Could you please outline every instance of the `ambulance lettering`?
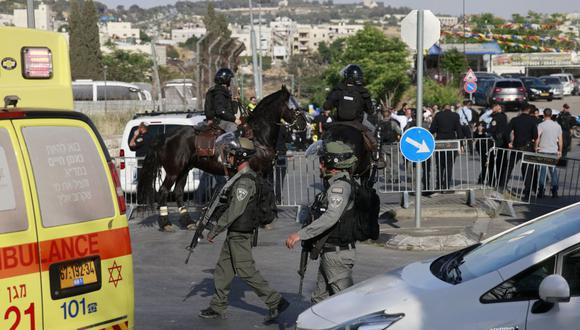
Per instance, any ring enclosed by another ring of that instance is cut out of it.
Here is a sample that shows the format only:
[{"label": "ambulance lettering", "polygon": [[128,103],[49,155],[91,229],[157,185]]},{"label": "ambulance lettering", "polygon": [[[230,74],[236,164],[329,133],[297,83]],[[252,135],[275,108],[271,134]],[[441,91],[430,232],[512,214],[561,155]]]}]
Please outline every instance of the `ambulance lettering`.
[{"label": "ambulance lettering", "polygon": [[19,299],[26,298],[27,295],[26,286],[25,284],[21,284],[17,286],[11,286],[6,288],[8,292],[9,302],[11,303],[16,300]]},{"label": "ambulance lettering", "polygon": [[[50,264],[65,260],[75,259],[91,255],[99,255],[98,233],[89,234],[64,238],[48,241],[41,242],[41,260],[43,264]],[[19,267],[27,268],[33,265],[38,265],[39,261],[37,243],[31,243],[22,245],[2,248],[0,254],[0,270],[4,271]]]}]

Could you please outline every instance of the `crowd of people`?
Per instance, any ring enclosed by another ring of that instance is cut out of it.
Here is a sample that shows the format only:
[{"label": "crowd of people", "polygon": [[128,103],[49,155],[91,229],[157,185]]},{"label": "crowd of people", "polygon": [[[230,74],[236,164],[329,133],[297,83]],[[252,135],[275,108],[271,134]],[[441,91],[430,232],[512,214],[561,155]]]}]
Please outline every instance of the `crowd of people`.
[{"label": "crowd of people", "polygon": [[[501,190],[508,186],[513,169],[520,160],[522,153],[503,154],[500,150],[497,155],[491,153],[491,146],[525,152],[535,152],[556,159],[565,158],[571,146],[572,135],[571,131],[576,124],[576,118],[571,114],[569,105],[565,103],[560,111],[548,108],[539,109],[533,104],[524,105],[517,116],[509,120],[504,111],[504,107],[496,103],[480,112],[475,109],[471,101],[464,101],[463,104],[438,106],[434,105],[424,107],[422,126],[433,134],[436,140],[477,139],[465,146],[480,154],[482,167],[478,183],[483,184],[488,172],[488,183]],[[404,103],[400,109],[387,108],[381,111],[378,122],[382,127],[383,156],[388,167],[391,162],[392,150],[389,146],[397,143],[405,130],[416,126],[416,110]],[[550,176],[552,197],[558,197],[558,175],[556,167],[542,167],[538,173],[532,172],[532,168],[526,164],[522,164],[522,176],[525,180],[524,197],[529,198],[530,194],[537,191],[537,197],[545,197],[545,184],[547,172]],[[453,165],[456,155],[452,152],[442,152],[435,155],[435,163],[437,167],[437,181],[435,189],[449,189],[452,181]],[[424,164],[427,174],[423,176],[424,185],[428,180],[431,161]],[[493,145],[479,140],[487,137],[493,141]],[[393,171],[387,167],[386,173]]]}]

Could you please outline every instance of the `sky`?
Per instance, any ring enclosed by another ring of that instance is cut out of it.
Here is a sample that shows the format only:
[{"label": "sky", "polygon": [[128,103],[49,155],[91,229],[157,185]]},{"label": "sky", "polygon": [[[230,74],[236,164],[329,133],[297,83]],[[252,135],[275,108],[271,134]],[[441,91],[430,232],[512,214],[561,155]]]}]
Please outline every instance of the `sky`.
[{"label": "sky", "polygon": [[[512,13],[526,14],[530,10],[545,13],[552,13],[557,12],[561,13],[580,12],[580,0],[473,0],[465,0],[466,14],[473,14],[485,12],[491,12],[498,16],[506,17],[510,17]],[[428,9],[436,13],[450,14],[455,16],[461,15],[463,2],[460,0],[376,0],[384,2],[385,5],[398,6],[407,6],[414,9]],[[175,0],[99,0],[110,6],[115,6],[121,4],[127,7],[134,4],[147,8],[154,6],[175,3]],[[354,0],[335,0],[335,3],[344,3],[363,2]]]}]

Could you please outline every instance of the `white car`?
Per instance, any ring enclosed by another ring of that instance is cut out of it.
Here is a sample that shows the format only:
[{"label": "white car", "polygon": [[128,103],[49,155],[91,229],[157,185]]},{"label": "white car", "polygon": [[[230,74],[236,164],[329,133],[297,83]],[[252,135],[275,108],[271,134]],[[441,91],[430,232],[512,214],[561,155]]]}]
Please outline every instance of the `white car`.
[{"label": "white car", "polygon": [[573,75],[569,73],[560,73],[556,74],[551,74],[551,76],[558,77],[562,82],[564,86],[564,95],[573,95],[578,93],[576,83],[577,85],[577,83]]},{"label": "white car", "polygon": [[[121,140],[119,154],[119,174],[121,182],[121,188],[126,193],[135,193],[137,184],[137,160],[134,151],[130,150],[129,143],[136,130],[141,122],[148,124],[148,134],[155,136],[159,134],[170,135],[176,130],[185,126],[194,126],[206,119],[204,115],[198,113],[188,112],[154,112],[152,113],[136,114],[133,119],[126,124]],[[185,192],[192,192],[196,190],[199,185],[199,181],[200,171],[197,169],[190,171],[185,188]],[[164,170],[162,172],[162,179],[165,175]]]},{"label": "white car", "polygon": [[308,309],[297,318],[297,329],[322,329],[455,330],[565,330],[580,329],[580,202],[528,222],[477,244],[430,261],[414,263],[402,268],[370,279],[354,286]]},{"label": "white car", "polygon": [[106,100],[111,101],[152,101],[151,92],[141,88],[137,85],[118,81],[104,81],[82,80],[77,80],[72,83],[73,91],[73,96],[75,101],[102,101]]}]

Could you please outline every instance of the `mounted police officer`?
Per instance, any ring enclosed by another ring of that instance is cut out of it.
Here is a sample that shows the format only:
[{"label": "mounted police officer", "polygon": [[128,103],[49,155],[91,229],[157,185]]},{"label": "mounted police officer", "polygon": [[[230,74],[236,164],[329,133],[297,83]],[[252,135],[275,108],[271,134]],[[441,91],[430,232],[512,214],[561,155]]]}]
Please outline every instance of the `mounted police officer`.
[{"label": "mounted police officer", "polygon": [[236,111],[230,90],[230,83],[235,74],[228,68],[221,68],[216,72],[214,80],[215,85],[208,90],[205,97],[204,112],[209,125],[216,124],[222,129],[227,132],[232,132],[236,130],[240,122],[235,115]]},{"label": "mounted police officer", "polygon": [[286,246],[291,250],[299,240],[315,240],[320,252],[320,263],[316,288],[311,297],[313,303],[317,303],[332,295],[337,293],[353,285],[352,270],[355,260],[354,218],[350,212],[354,206],[354,190],[351,182],[351,171],[358,160],[351,147],[339,141],[327,143],[320,158],[320,168],[321,174],[327,182],[328,186],[326,191],[317,197],[319,207],[313,217],[314,221],[297,232],[290,235],[286,241]]},{"label": "mounted police officer", "polygon": [[354,126],[361,130],[370,144],[370,148],[375,151],[377,147],[377,141],[373,135],[374,127],[367,121],[363,126],[364,112],[369,116],[374,113],[374,109],[369,91],[363,85],[364,81],[363,72],[359,65],[349,64],[343,71],[343,80],[329,93],[323,106],[325,110],[337,109],[334,115],[335,122],[349,122]]},{"label": "mounted police officer", "polygon": [[255,263],[251,251],[254,235],[257,225],[253,215],[257,204],[255,179],[257,174],[251,169],[248,160],[255,152],[255,147],[251,140],[244,138],[236,138],[234,133],[228,133],[221,136],[216,142],[216,146],[220,151],[220,158],[230,179],[222,189],[219,197],[223,203],[211,216],[216,218],[214,222],[215,224],[207,236],[207,240],[212,244],[217,235],[227,230],[227,234],[214,273],[215,292],[208,308],[201,311],[199,317],[209,319],[225,318],[225,314],[228,304],[228,297],[232,281],[236,275],[252,288],[257,295],[265,302],[270,310],[264,322],[271,322],[289,306],[289,302],[282,297],[279,293],[271,288],[255,267]]}]

